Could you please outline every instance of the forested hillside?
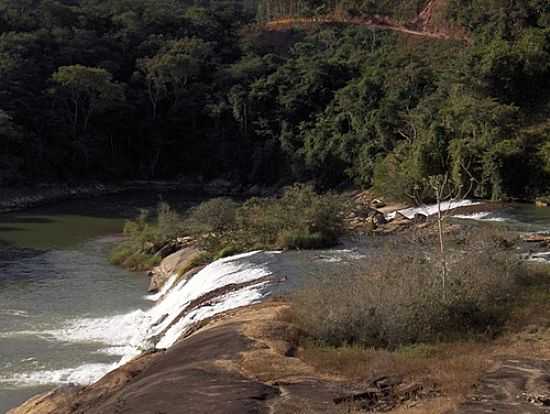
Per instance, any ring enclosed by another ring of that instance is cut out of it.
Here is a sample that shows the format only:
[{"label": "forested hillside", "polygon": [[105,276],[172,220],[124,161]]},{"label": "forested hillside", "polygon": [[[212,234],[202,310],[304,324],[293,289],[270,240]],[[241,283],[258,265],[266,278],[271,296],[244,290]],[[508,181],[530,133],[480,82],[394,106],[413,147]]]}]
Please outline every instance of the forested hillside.
[{"label": "forested hillside", "polygon": [[531,197],[547,192],[550,184],[550,5],[546,0],[437,0],[437,25],[464,35],[446,40],[416,37],[361,25],[329,24],[280,31],[264,30],[262,23],[283,16],[318,16],[336,13],[351,16],[382,15],[413,26],[429,2],[420,0],[357,0],[329,1],[285,0],[188,2],[181,0],[0,0],[0,186],[29,181],[146,178],[173,178],[185,175],[223,177],[246,183],[276,184],[312,180],[325,188],[351,184],[376,187],[385,193],[399,198],[422,186],[423,178],[448,171],[456,184],[475,185],[475,195],[494,198]]}]

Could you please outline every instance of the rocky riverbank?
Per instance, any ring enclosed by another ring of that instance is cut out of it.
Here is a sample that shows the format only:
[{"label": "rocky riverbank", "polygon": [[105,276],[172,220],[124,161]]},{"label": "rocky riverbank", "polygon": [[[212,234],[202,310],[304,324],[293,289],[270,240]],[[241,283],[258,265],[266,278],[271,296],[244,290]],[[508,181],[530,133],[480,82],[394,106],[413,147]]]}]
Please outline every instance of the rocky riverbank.
[{"label": "rocky riverbank", "polygon": [[[260,303],[218,313],[195,324],[184,332],[171,347],[145,353],[110,373],[94,384],[88,386],[68,385],[32,399],[8,414],[69,414],[154,413],[177,414],[185,407],[185,413],[244,413],[269,413],[273,414],[350,412],[343,408],[351,402],[371,411],[386,412],[399,407],[412,407],[441,400],[442,390],[429,381],[418,382],[408,377],[381,376],[358,383],[337,375],[329,375],[318,367],[310,364],[299,355],[297,346],[300,333],[285,316],[288,304],[279,300],[267,299]],[[433,229],[435,223],[428,217],[420,218],[417,212],[405,211],[402,206],[385,207],[363,197],[363,208],[347,219],[351,227],[357,231],[393,232],[402,229]],[[158,301],[179,281],[193,279],[204,267],[195,265],[194,259],[201,253],[186,240],[184,247],[167,256],[151,274],[150,291]],[[219,305],[218,299],[247,288],[253,283],[284,284],[289,282],[285,275],[269,275],[244,283],[232,283],[194,299],[181,314],[182,318],[196,310],[213,308]],[[474,204],[461,206],[455,213],[470,214],[486,210],[488,206]],[[489,401],[478,409],[467,403],[460,413],[481,412],[476,410],[490,408],[496,404]],[[530,245],[547,243],[547,237],[532,237],[524,242]],[[493,387],[489,376],[486,389]],[[419,413],[444,411],[434,411],[410,411]],[[529,401],[521,404],[530,407]]]},{"label": "rocky riverbank", "polygon": [[181,339],[168,350],[145,354],[109,374],[95,384],[86,387],[66,386],[31,400],[8,414],[102,414],[113,413],[144,414],[157,413],[174,414],[184,412],[188,414],[304,413],[308,412],[325,413],[345,412],[346,403],[359,399],[374,409],[378,408],[386,410],[408,401],[415,401],[426,391],[416,384],[404,382],[400,379],[380,377],[367,384],[353,384],[341,379],[327,377],[295,356],[295,338],[299,334],[292,325],[281,318],[287,307],[284,303],[272,301],[267,303],[237,310],[211,320],[204,327]]}]

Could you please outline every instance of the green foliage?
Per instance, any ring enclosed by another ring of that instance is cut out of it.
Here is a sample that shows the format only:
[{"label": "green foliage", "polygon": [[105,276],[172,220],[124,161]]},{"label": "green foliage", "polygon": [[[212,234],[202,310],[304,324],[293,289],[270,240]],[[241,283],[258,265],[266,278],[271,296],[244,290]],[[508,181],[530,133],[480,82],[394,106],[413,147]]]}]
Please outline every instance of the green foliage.
[{"label": "green foliage", "polygon": [[545,171],[546,172],[550,174],[550,141],[545,143],[540,147],[539,154],[540,158],[543,163],[543,167]]},{"label": "green foliage", "polygon": [[207,233],[218,233],[226,231],[234,227],[236,219],[236,212],[239,205],[234,201],[227,198],[215,198],[200,204],[191,210],[187,216],[184,223],[185,230],[191,234],[200,235]]},{"label": "green foliage", "polygon": [[[208,261],[215,260],[242,252],[257,249],[312,249],[330,247],[336,244],[344,232],[344,219],[347,209],[347,204],[342,197],[331,194],[320,195],[307,185],[294,185],[286,189],[280,198],[253,198],[241,204],[227,198],[216,198],[208,200],[189,210],[185,216],[181,216],[165,203],[160,203],[157,209],[156,218],[152,219],[148,211],[142,211],[136,219],[127,221],[124,227],[125,240],[113,250],[111,257],[113,263],[135,270],[149,269],[162,259],[160,253],[162,248],[180,236],[190,236],[195,239],[202,252],[193,262],[193,267]],[[181,271],[188,271],[189,267]]]},{"label": "green foliage", "polygon": [[127,221],[124,226],[123,233],[126,239],[115,247],[112,252],[110,259],[113,264],[120,265],[133,271],[148,270],[159,264],[163,257],[159,253],[160,249],[165,245],[173,240],[181,232],[181,220],[178,214],[170,208],[168,204],[161,202],[157,208],[156,221],[152,223],[148,210],[142,210],[136,219]]},{"label": "green foliage", "polygon": [[277,246],[284,249],[294,249],[298,250],[307,249],[318,249],[329,246],[335,242],[319,232],[311,233],[308,231],[303,232],[294,230],[289,230],[287,231],[283,231],[279,233],[276,243]]},{"label": "green foliage", "polygon": [[157,208],[157,227],[160,238],[166,240],[172,239],[176,238],[181,231],[182,224],[181,223],[181,218],[179,214],[169,206],[169,204],[165,202],[161,202]]},{"label": "green foliage", "polygon": [[344,201],[339,197],[331,194],[319,195],[310,186],[296,185],[286,189],[281,198],[272,199],[252,199],[246,202],[238,212],[238,225],[242,230],[239,235],[240,239],[253,246],[264,246],[268,248],[313,248],[328,247],[335,244],[343,232],[343,217],[346,207]]},{"label": "green foliage", "polygon": [[161,257],[140,252],[135,250],[135,245],[131,244],[121,244],[112,251],[110,258],[111,263],[120,266],[122,266],[132,271],[142,271],[149,270],[156,266],[160,263]]},{"label": "green foliage", "polygon": [[[106,1],[0,0],[0,180],[2,184],[31,180],[170,178],[188,175],[209,178],[224,176],[246,184],[275,184],[311,181],[325,189],[346,185],[375,186],[401,199],[426,176],[448,173],[455,182],[469,182],[474,177],[476,195],[489,198],[534,197],[546,191],[550,182],[547,151],[548,132],[540,127],[549,112],[550,70],[550,8],[545,0],[482,0],[448,1],[448,19],[468,33],[468,43],[416,38],[411,42],[392,32],[357,26],[320,26],[310,31],[266,32],[253,27],[256,5],[260,19],[284,15],[319,15],[334,11],[349,16],[383,15],[409,23],[428,2],[424,0],[263,1],[230,3],[213,0],[200,5],[171,0],[112,0]],[[514,165],[523,165],[520,175]]]},{"label": "green foliage", "polygon": [[112,76],[107,70],[100,68],[92,68],[79,65],[59,67],[57,71],[52,75],[52,79],[60,88],[52,90],[52,93],[61,95],[65,94],[71,108],[71,116],[68,118],[72,121],[73,134],[76,135],[79,124],[82,124],[82,129],[87,131],[91,116],[95,114],[106,110],[114,105],[115,103],[123,101],[123,92],[120,86],[112,81]]},{"label": "green foliage", "polygon": [[0,156],[0,185],[4,185],[16,182],[18,169],[19,169],[22,162],[22,156],[24,155],[23,146],[23,137],[19,127],[15,125],[11,116],[1,109],[0,110],[0,148],[4,148]]},{"label": "green foliage", "polygon": [[240,206],[228,199],[214,199],[206,202],[191,210],[183,225],[184,231],[197,237],[202,248],[215,258],[219,258],[239,252],[255,249],[309,249],[333,246],[343,233],[343,218],[345,205],[339,197],[330,194],[319,195],[310,186],[296,185],[286,189],[280,198],[252,198]]}]

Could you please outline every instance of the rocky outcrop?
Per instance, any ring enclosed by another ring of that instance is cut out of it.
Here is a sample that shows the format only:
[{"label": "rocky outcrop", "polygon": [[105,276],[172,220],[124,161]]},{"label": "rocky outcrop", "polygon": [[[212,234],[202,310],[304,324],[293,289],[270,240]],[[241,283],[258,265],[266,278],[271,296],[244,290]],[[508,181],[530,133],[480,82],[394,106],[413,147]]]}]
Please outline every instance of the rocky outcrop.
[{"label": "rocky outcrop", "polygon": [[71,185],[43,185],[32,187],[0,188],[0,213],[22,209],[65,200],[70,199],[88,198],[102,195],[115,194],[124,191],[126,187],[119,185],[106,185],[95,183],[97,184]]},{"label": "rocky outcrop", "polygon": [[550,361],[524,358],[510,358],[498,362],[493,370],[484,376],[475,394],[457,410],[455,414],[481,414],[488,413],[511,414],[540,414],[549,412],[550,402]]},{"label": "rocky outcrop", "polygon": [[191,269],[199,256],[201,255],[201,251],[197,247],[190,246],[177,251],[163,259],[159,266],[153,269],[150,273],[150,282],[148,290],[149,292],[154,293],[158,292],[171,276],[176,273],[182,275]]},{"label": "rocky outcrop", "polygon": [[352,403],[370,410],[385,410],[403,403],[430,396],[432,391],[414,383],[406,384],[399,378],[379,377],[367,383],[354,384],[320,374],[296,356],[296,340],[300,334],[296,328],[282,317],[289,306],[280,302],[269,302],[240,309],[215,317],[198,327],[167,350],[143,355],[107,375],[95,384],[84,387],[71,386],[61,388],[33,399],[7,414],[147,414],[157,413],[170,414],[280,414],[301,413],[332,414],[340,407]]},{"label": "rocky outcrop", "polygon": [[63,386],[46,393],[32,398],[16,409],[11,410],[6,414],[32,414],[36,413],[47,414],[55,414],[70,413],[70,409],[72,405],[73,400],[75,400],[83,387],[71,384],[69,385]]}]

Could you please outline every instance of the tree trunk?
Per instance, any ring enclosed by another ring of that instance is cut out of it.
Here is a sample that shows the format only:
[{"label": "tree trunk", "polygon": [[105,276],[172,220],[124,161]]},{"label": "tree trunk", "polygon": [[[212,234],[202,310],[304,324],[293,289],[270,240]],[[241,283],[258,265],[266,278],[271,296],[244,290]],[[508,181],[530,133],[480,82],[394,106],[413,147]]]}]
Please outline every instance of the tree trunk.
[{"label": "tree trunk", "polygon": [[438,228],[440,248],[440,255],[442,270],[442,282],[443,294],[446,295],[446,290],[447,274],[448,272],[447,267],[445,247],[444,243],[443,226],[443,217],[441,209],[441,196],[439,191],[437,195],[438,215]]}]

